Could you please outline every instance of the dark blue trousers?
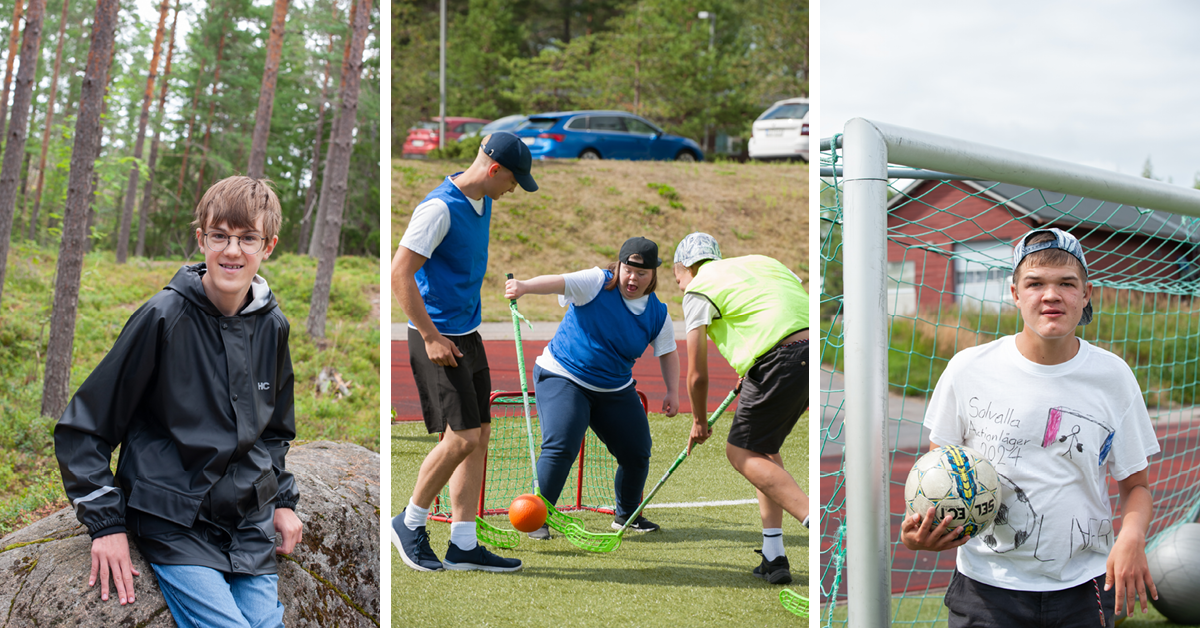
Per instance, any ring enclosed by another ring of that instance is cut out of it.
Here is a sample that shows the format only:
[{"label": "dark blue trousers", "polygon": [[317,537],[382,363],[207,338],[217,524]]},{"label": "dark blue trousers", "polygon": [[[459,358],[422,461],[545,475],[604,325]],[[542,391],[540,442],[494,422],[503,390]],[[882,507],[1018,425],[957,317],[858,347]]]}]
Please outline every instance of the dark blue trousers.
[{"label": "dark blue trousers", "polygon": [[600,393],[586,389],[567,379],[547,372],[535,365],[534,376],[538,413],[542,434],[542,449],[537,464],[538,479],[543,496],[552,503],[557,503],[589,425],[618,462],[615,478],[616,514],[622,517],[630,516],[640,503],[648,471],[652,444],[647,417],[633,384],[617,392]]}]

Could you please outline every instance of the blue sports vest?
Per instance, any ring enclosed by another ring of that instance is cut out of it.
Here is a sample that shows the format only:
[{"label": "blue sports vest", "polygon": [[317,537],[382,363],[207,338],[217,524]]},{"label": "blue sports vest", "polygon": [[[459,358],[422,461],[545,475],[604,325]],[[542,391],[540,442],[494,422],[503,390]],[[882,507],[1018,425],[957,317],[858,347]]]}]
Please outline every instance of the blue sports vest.
[{"label": "blue sports vest", "polygon": [[415,279],[427,311],[438,331],[446,335],[461,335],[476,329],[481,324],[481,307],[480,290],[487,265],[489,233],[492,200],[485,195],[483,216],[478,215],[465,195],[447,177],[442,184],[428,194],[424,200],[441,199],[448,207],[451,221],[450,228],[431,256],[415,274]]},{"label": "blue sports vest", "polygon": [[[645,309],[641,315],[634,315],[624,303],[624,299],[618,288],[610,291],[602,289],[594,299],[582,306],[571,305],[550,344],[551,353],[561,366],[580,380],[598,388],[617,389],[628,383],[632,376],[632,366],[659,333],[667,317],[667,308],[654,294],[650,295]],[[605,271],[606,282],[612,278],[612,273]]]}]

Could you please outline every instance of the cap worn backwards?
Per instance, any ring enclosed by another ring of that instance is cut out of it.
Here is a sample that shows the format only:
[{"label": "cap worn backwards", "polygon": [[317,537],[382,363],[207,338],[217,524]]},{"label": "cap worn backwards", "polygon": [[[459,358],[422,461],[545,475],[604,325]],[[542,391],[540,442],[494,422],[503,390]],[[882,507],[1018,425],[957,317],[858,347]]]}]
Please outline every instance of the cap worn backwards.
[{"label": "cap worn backwards", "polygon": [[491,134],[481,147],[482,151],[496,162],[512,172],[516,181],[525,191],[530,192],[536,191],[538,187],[531,174],[532,157],[528,147],[515,135],[509,132],[502,131]]},{"label": "cap worn backwards", "polygon": [[[1058,228],[1047,228],[1032,231],[1026,234],[1014,247],[1012,260],[1014,273],[1022,261],[1030,254],[1049,249],[1059,249],[1069,253],[1077,259],[1083,267],[1085,273],[1089,271],[1082,246],[1076,237]],[[1092,306],[1090,302],[1085,306],[1079,325],[1088,325],[1094,316]],[[1026,244],[1030,237],[1040,233],[1050,233],[1054,235],[1055,239],[1031,244]]]},{"label": "cap worn backwards", "polygon": [[694,232],[684,237],[679,243],[674,253],[674,262],[689,267],[703,260],[718,260],[722,259],[720,248],[716,240],[711,235],[701,232]]},{"label": "cap worn backwards", "polygon": [[[634,237],[629,239],[622,245],[619,255],[620,263],[639,268],[648,269],[658,268],[662,263],[658,256],[658,248],[656,243],[643,237]],[[640,256],[641,262],[632,261],[628,258],[634,255]]]}]

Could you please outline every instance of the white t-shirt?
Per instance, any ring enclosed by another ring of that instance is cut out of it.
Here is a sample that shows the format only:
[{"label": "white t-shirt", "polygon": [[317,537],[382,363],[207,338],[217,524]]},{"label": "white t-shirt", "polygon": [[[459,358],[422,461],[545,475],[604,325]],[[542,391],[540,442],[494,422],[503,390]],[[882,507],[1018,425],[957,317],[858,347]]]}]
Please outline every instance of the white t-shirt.
[{"label": "white t-shirt", "polygon": [[980,452],[992,462],[1000,477],[1002,501],[995,524],[957,550],[957,569],[976,581],[1012,590],[1049,591],[1070,588],[1105,573],[1107,556],[1115,539],[1106,475],[1121,480],[1147,467],[1147,458],[1160,450],[1138,383],[1128,365],[1120,357],[1080,339],[1078,354],[1063,365],[1041,365],[1030,361],[1019,353],[1012,335],[995,341],[959,352],[952,358],[934,390],[923,421],[936,445],[964,445]]},{"label": "white t-shirt", "polygon": [[[401,240],[400,245],[427,259],[431,257],[434,251],[440,244],[448,232],[451,225],[450,210],[443,200],[434,198],[423,202],[416,207]],[[481,216],[485,212],[483,199],[476,200],[467,197],[476,213]],[[409,322],[409,327],[416,330],[415,325]],[[467,335],[475,331],[474,329],[460,335]]]},{"label": "white t-shirt", "polygon": [[[604,269],[594,268],[561,275],[565,281],[564,294],[558,297],[560,306],[565,307],[572,304],[579,306],[585,305],[598,295],[606,282]],[[610,392],[626,388],[633,380],[618,388],[610,389],[599,388],[578,379],[561,366],[553,355],[548,342],[543,353],[534,362],[546,371],[566,378],[586,389],[598,392]],[[672,321],[668,313],[661,329],[651,344],[656,358],[677,350]],[[648,303],[649,295],[645,295],[636,299],[623,299],[623,302],[633,315],[642,315]]]}]

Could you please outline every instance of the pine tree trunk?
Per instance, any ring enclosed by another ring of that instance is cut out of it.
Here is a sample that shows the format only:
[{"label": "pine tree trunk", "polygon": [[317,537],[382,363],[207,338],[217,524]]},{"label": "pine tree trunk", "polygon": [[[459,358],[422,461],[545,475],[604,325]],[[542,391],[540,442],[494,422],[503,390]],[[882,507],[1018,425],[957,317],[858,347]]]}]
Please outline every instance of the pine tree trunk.
[{"label": "pine tree trunk", "polygon": [[[325,118],[325,103],[328,98],[328,89],[332,65],[327,57],[323,78],[321,96],[318,105],[318,115],[313,152],[313,164],[311,168],[310,184],[306,192],[305,203],[305,212],[302,217],[300,236],[298,240],[298,253],[306,256],[309,252],[312,222],[312,216],[315,206],[318,176]],[[330,32],[327,54],[332,55],[334,47],[334,36]],[[338,10],[337,3],[333,2],[333,17],[336,22]]]},{"label": "pine tree trunk", "polygon": [[207,159],[210,141],[212,123],[215,112],[216,98],[220,79],[222,55],[227,35],[223,32],[219,39],[218,50],[210,100],[210,107],[207,119],[197,184],[197,191],[195,195],[195,204],[199,201],[204,186],[204,172]]},{"label": "pine tree trunk", "polygon": [[267,140],[269,135],[276,83],[281,54],[286,15],[288,7],[288,0],[275,0],[274,10],[267,49],[267,53],[255,122],[247,176],[258,180],[263,177],[265,164]]},{"label": "pine tree trunk", "polygon": [[70,370],[84,251],[87,238],[87,212],[92,190],[92,176],[100,148],[101,130],[100,117],[117,22],[118,0],[98,0],[90,41],[90,47],[80,100],[80,109],[75,128],[75,139],[68,182],[68,192],[64,213],[62,235],[58,260],[41,410],[42,416],[59,417],[65,409],[69,393]]},{"label": "pine tree trunk", "polygon": [[6,70],[2,92],[0,96],[0,137],[4,136],[6,128],[8,109],[8,103],[13,70],[20,33],[20,24],[23,8],[23,0],[16,0],[13,19],[13,26],[10,38],[6,66]]},{"label": "pine tree trunk", "polygon": [[135,254],[139,257],[145,256],[145,236],[152,198],[152,190],[155,177],[155,171],[159,144],[159,140],[172,61],[177,21],[180,4],[180,0],[176,0],[174,15],[171,28],[171,37],[166,58],[161,87],[155,124],[155,132],[152,140],[148,166],[148,177],[143,191],[142,202],[140,211],[138,236]]},{"label": "pine tree trunk", "polygon": [[123,265],[127,261],[133,210],[136,203],[141,161],[144,147],[146,130],[149,120],[150,106],[153,100],[154,83],[156,79],[165,23],[170,7],[168,0],[162,0],[160,6],[160,17],[157,27],[139,121],[133,154],[134,162],[131,168],[124,198],[124,205],[122,213],[116,253],[116,262]]},{"label": "pine tree trunk", "polygon": [[16,79],[12,111],[12,123],[9,127],[3,162],[0,168],[0,297],[2,297],[7,258],[13,224],[15,204],[28,129],[28,122],[38,59],[45,0],[31,0],[26,18],[21,53],[21,63]]},{"label": "pine tree trunk", "polygon": [[[326,221],[326,214],[327,206],[324,201],[319,199],[316,208],[316,218],[312,222],[312,234],[309,245],[309,256],[319,257],[322,244],[323,233]],[[338,95],[343,93],[349,70],[351,48],[353,41],[353,31],[346,38],[339,82]],[[350,0],[349,22],[352,28],[356,20],[358,5],[357,0]],[[340,112],[335,117],[332,125],[330,143],[337,132],[337,126],[340,116]],[[322,181],[322,196],[324,193],[324,181]]]},{"label": "pine tree trunk", "polygon": [[343,77],[338,114],[334,121],[327,155],[320,199],[326,224],[322,230],[321,246],[318,252],[318,266],[307,324],[308,333],[315,338],[323,338],[327,311],[346,195],[350,161],[353,145],[352,133],[355,128],[365,41],[368,33],[372,0],[354,0],[351,16],[352,33],[343,64]]},{"label": "pine tree trunk", "polygon": [[58,78],[61,65],[64,35],[68,14],[69,0],[63,0],[63,6],[60,21],[54,66],[44,124],[43,136],[36,183],[34,204],[28,228],[28,239],[36,241],[37,233],[37,226],[45,176],[46,159],[53,121]]}]

